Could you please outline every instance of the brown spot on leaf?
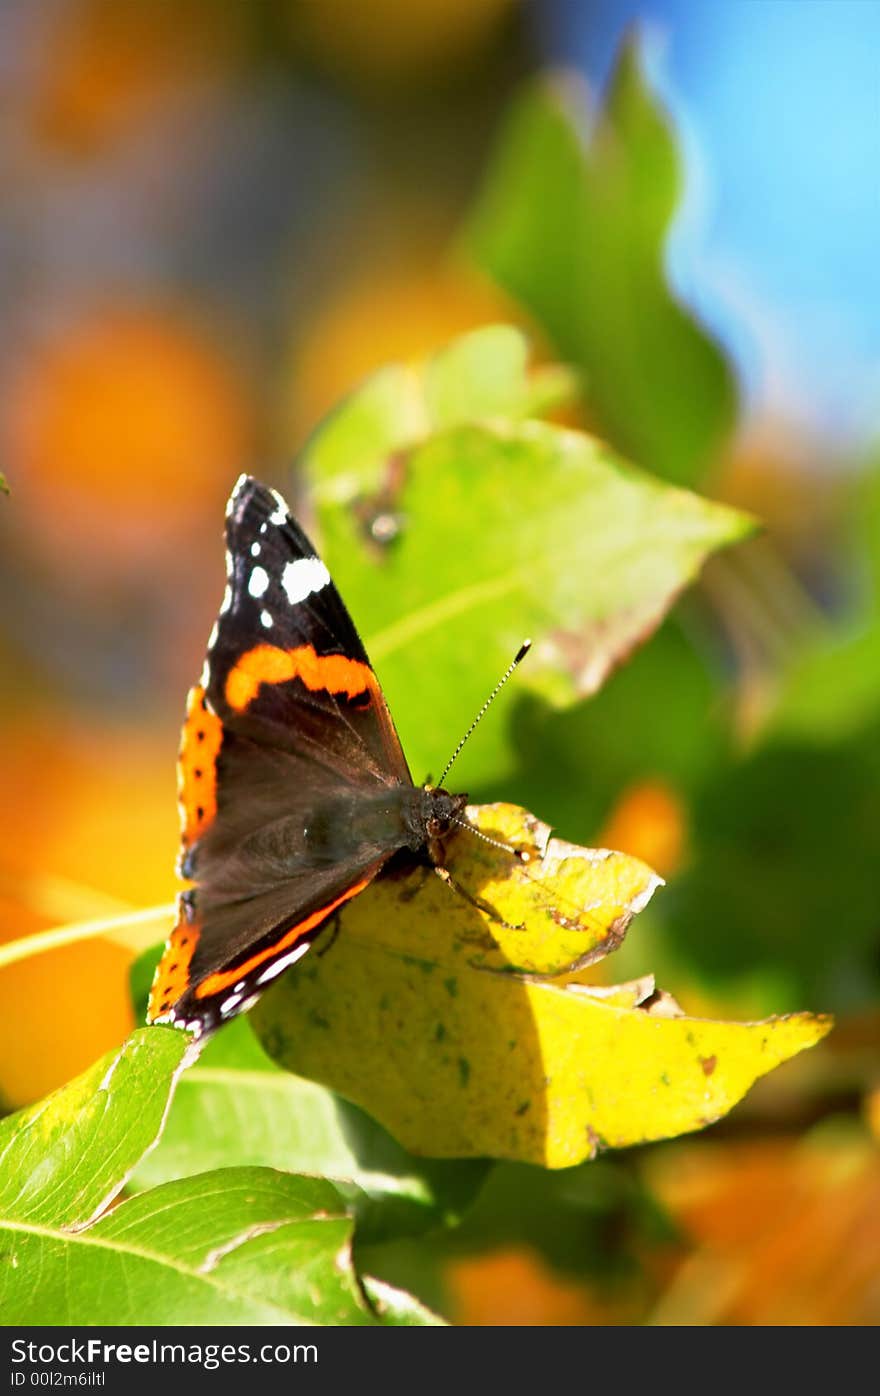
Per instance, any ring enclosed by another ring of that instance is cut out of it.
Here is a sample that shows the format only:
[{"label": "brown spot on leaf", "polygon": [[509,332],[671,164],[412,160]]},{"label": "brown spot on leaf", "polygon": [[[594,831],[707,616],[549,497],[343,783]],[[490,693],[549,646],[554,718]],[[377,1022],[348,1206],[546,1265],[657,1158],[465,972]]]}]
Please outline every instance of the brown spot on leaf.
[{"label": "brown spot on leaf", "polygon": [[717,1063],[717,1057],[714,1055],[707,1057],[700,1057],[699,1059],[703,1072],[708,1077],[714,1073]]},{"label": "brown spot on leaf", "polygon": [[[584,969],[615,951],[623,941],[628,927],[632,919],[632,914],[626,910],[612,921],[602,941],[576,960],[569,968],[569,973]],[[553,912],[553,920],[565,929],[577,929],[578,923],[575,919],[570,928],[566,923],[567,918],[560,918]]]},{"label": "brown spot on leaf", "polygon": [[587,1136],[590,1148],[589,1158],[595,1158],[602,1148],[604,1143],[603,1139],[594,1129],[591,1125],[587,1125]]}]

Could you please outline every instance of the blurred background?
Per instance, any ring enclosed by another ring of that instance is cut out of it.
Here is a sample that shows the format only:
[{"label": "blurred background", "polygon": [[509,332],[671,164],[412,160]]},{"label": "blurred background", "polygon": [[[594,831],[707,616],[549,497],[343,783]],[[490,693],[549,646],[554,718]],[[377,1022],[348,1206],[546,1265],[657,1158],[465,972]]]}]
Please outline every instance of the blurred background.
[{"label": "blurred background", "polygon": [[[560,1176],[500,1167],[471,1218],[455,1233],[392,1248],[372,1262],[462,1323],[871,1323],[880,1320],[880,1012],[880,482],[876,472],[880,369],[880,126],[876,99],[880,4],[870,0],[641,0],[177,0],[4,0],[0,7],[0,466],[11,493],[0,501],[0,910],[0,940],[172,899],[177,838],[174,761],[184,693],[197,673],[223,581],[218,519],[240,469],[294,486],[296,453],[323,415],[373,367],[429,353],[461,330],[503,318],[525,326],[541,352],[573,363],[585,388],[573,422],[599,432],[646,469],[754,511],[767,525],[761,540],[709,566],[704,582],[596,699],[560,715],[524,698],[515,709],[522,766],[479,797],[516,799],[576,841],[615,845],[650,861],[670,884],[613,966],[615,977],[654,968],[691,1013],[745,1018],[800,1007],[837,1013],[840,1025],[825,1047],[767,1080],[729,1120],[703,1136],[619,1155]],[[74,945],[0,970],[0,1096],[8,1109],[31,1101],[89,1064],[133,1026],[126,982],[133,951],[122,939]],[[507,238],[519,187],[552,162],[527,108],[552,80],[591,151],[581,170],[583,225],[596,241],[568,247],[565,181],[530,211],[527,236]],[[563,255],[599,267],[583,319],[549,283]],[[630,90],[629,125],[595,117],[609,85]]]}]

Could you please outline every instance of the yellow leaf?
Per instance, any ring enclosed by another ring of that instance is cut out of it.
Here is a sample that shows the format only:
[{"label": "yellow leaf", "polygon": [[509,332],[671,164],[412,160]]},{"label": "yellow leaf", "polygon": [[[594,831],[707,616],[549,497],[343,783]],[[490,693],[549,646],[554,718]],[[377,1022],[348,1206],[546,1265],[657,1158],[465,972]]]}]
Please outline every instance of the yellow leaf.
[{"label": "yellow leaf", "polygon": [[449,844],[448,866],[456,883],[473,901],[455,894],[429,871],[383,878],[344,910],[338,935],[282,979],[254,1010],[254,1023],[268,1051],[291,1070],[325,1084],[370,1111],[413,1153],[441,1156],[490,1156],[565,1168],[591,1156],[602,1146],[617,1147],[692,1131],[724,1116],[760,1076],[826,1034],[831,1020],[804,1014],[740,1024],[686,1018],[668,996],[655,994],[649,980],[598,991],[564,976],[617,946],[632,914],[643,907],[660,880],[644,864],[623,855],[562,845],[528,812],[503,805],[469,808],[468,820],[484,833],[527,853],[526,863],[463,832]]},{"label": "yellow leaf", "polygon": [[[457,895],[427,868],[420,875],[407,868],[402,878],[384,877],[345,911],[345,934],[388,951],[452,967],[555,976],[579,970],[618,946],[633,915],[646,905],[661,879],[640,860],[621,853],[578,847],[550,837],[550,828],[517,806],[502,803],[468,808],[467,821],[502,848],[462,832],[447,844],[446,864],[457,888],[466,895]],[[479,902],[478,908],[466,899],[470,895]]]}]

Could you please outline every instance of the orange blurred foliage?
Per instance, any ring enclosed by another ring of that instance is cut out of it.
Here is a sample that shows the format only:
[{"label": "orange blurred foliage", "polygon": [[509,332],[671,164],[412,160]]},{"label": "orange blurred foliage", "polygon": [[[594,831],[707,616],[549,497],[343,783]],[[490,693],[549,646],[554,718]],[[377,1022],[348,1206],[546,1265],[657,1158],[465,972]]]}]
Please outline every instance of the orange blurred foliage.
[{"label": "orange blurred foliage", "polygon": [[604,826],[596,839],[600,846],[622,851],[640,858],[662,876],[669,876],[680,867],[685,848],[687,832],[687,814],[685,805],[668,784],[658,779],[641,781],[631,786],[622,793]]},{"label": "orange blurred foliage", "polygon": [[227,67],[235,54],[234,7],[213,5],[209,0],[179,0],[174,6],[157,6],[153,0],[127,0],[123,6],[113,0],[78,0],[61,7],[56,21],[45,31],[48,39],[32,97],[31,122],[42,141],[75,156],[88,156],[130,133],[168,103],[179,84],[213,76]]},{"label": "orange blurred foliage", "polygon": [[444,1268],[444,1278],[450,1297],[450,1317],[454,1323],[466,1326],[566,1326],[624,1324],[636,1321],[640,1305],[637,1296],[630,1292],[611,1299],[601,1296],[586,1284],[562,1276],[547,1265],[537,1253],[525,1248],[511,1247],[452,1261]]},{"label": "orange blurred foliage", "polygon": [[863,1137],[830,1138],[827,1134],[799,1141],[699,1142],[654,1153],[647,1171],[651,1187],[691,1238],[692,1248],[654,1312],[654,1324],[872,1325],[880,1321],[880,1152]]},{"label": "orange blurred foliage", "polygon": [[849,1128],[844,1135],[825,1130],[805,1139],[711,1142],[704,1139],[652,1149],[642,1155],[641,1173],[681,1234],[681,1241],[644,1252],[640,1268],[613,1289],[561,1275],[533,1252],[519,1247],[449,1261],[443,1273],[451,1298],[450,1318],[459,1324],[522,1324],[783,1325],[787,1326],[874,1325],[880,1320],[880,1151]]},{"label": "orange blurred foliage", "polygon": [[0,402],[0,430],[8,476],[15,492],[16,520],[48,565],[67,575],[70,567],[100,575],[142,567],[170,549],[195,520],[222,518],[222,504],[231,482],[251,455],[254,437],[253,408],[244,382],[212,341],[195,330],[180,313],[115,307],[95,309],[67,323],[23,354]]},{"label": "orange blurred foliage", "polygon": [[175,775],[176,728],[155,734],[107,723],[97,726],[51,720],[47,714],[29,725],[22,721],[6,733],[0,752],[4,775],[4,798],[3,865],[24,875],[45,872],[88,885],[135,906],[168,899],[176,887],[173,870],[178,838]]},{"label": "orange blurred foliage", "polygon": [[[0,1104],[12,1109],[32,1103],[92,1065],[100,1056],[123,1041],[135,1025],[128,995],[128,973],[132,959],[131,952],[106,940],[96,939],[64,947],[5,967],[0,974]],[[34,917],[11,901],[1,901],[0,908],[4,929],[33,923]],[[45,929],[45,918],[34,928]]]},{"label": "orange blurred foliage", "polygon": [[[103,726],[100,730],[36,722],[9,730],[0,753],[4,771],[3,898],[0,902],[0,942],[9,941],[69,919],[105,914],[108,898],[139,907],[169,901],[176,888],[173,870],[177,841],[172,733],[166,740]],[[124,1038],[133,1025],[126,977],[135,952],[108,940],[92,939],[14,963],[0,971],[0,1097],[12,1106],[26,1104],[67,1081]],[[44,884],[70,884],[66,916],[64,893],[51,892],[55,913],[47,913]],[[96,889],[93,908],[88,907],[90,888]]]}]

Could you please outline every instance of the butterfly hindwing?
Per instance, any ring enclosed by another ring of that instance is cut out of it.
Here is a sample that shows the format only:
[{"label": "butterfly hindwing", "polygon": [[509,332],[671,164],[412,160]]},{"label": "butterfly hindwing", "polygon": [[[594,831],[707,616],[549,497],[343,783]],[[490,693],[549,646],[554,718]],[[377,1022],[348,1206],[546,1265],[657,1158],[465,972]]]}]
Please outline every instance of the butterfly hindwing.
[{"label": "butterfly hindwing", "polygon": [[365,888],[386,859],[359,868],[349,865],[343,887],[339,868],[311,869],[243,901],[226,901],[210,897],[197,887],[178,898],[178,919],[157,970],[151,992],[148,1019],[153,1022],[171,1021],[201,1034],[214,1029],[233,1013],[248,1008],[266,985],[307,951],[328,921],[345,902]]}]

